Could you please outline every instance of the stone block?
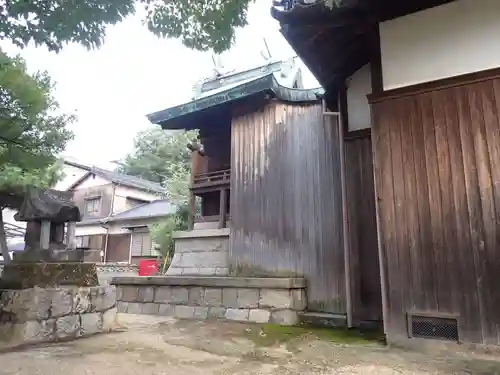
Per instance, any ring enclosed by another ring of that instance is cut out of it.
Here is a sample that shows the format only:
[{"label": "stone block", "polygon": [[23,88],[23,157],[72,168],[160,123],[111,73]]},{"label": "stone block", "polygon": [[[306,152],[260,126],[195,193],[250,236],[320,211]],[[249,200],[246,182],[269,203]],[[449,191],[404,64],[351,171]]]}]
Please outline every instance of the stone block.
[{"label": "stone block", "polygon": [[299,320],[299,318],[297,312],[289,309],[285,310],[283,310],[273,311],[271,317],[271,322],[276,323],[282,325],[294,325],[298,324]]},{"label": "stone block", "polygon": [[49,318],[52,302],[52,289],[36,288],[21,290],[6,290],[1,293],[0,302],[2,313],[2,321],[10,321],[13,323],[21,323],[32,320],[43,320]]},{"label": "stone block", "polygon": [[128,304],[127,313],[132,314],[141,314],[142,312],[142,305],[141,303],[133,302],[129,302]]},{"label": "stone block", "polygon": [[77,338],[80,334],[80,315],[71,315],[67,316],[61,317],[56,320],[56,326],[55,333],[57,338]]},{"label": "stone block", "polygon": [[14,324],[14,330],[17,331],[15,334],[21,342],[26,343],[33,343],[49,341],[54,339],[55,331],[55,319],[48,319],[50,320],[34,321],[29,321],[24,323]]},{"label": "stone block", "polygon": [[171,299],[170,303],[175,304],[187,304],[189,300],[189,293],[187,288],[179,287],[172,287],[171,292]]},{"label": "stone block", "polygon": [[254,289],[238,288],[237,291],[237,307],[240,308],[257,308],[259,305],[259,291],[258,289]]},{"label": "stone block", "polygon": [[209,309],[210,308],[206,307],[196,306],[198,307],[194,307],[194,318],[199,319],[203,319],[203,320],[207,319],[208,315],[208,311]]},{"label": "stone block", "polygon": [[89,313],[80,315],[81,323],[80,322],[81,328],[81,335],[85,336],[95,334],[101,332],[103,328],[103,319],[102,314],[97,312]]},{"label": "stone block", "polygon": [[292,309],[299,311],[305,310],[307,307],[307,301],[306,290],[304,289],[294,289],[291,291],[293,303]]},{"label": "stone block", "polygon": [[175,252],[179,254],[189,253],[204,252],[228,252],[229,242],[228,237],[209,237],[207,238],[175,238]]},{"label": "stone block", "polygon": [[80,314],[91,311],[91,292],[90,288],[79,288],[74,291],[73,298],[73,309],[74,313]]},{"label": "stone block", "polygon": [[198,305],[202,304],[204,293],[203,288],[199,287],[190,287],[188,291],[188,300],[190,305]]},{"label": "stone block", "polygon": [[128,311],[128,307],[129,303],[127,302],[118,302],[117,305],[117,309],[119,313],[127,313]]},{"label": "stone block", "polygon": [[182,259],[182,254],[176,252],[173,257],[170,263],[170,267],[180,267]]},{"label": "stone block", "polygon": [[158,303],[169,303],[172,299],[171,287],[167,286],[161,286],[156,288],[155,299],[154,301]]},{"label": "stone block", "polygon": [[215,251],[217,252],[201,252],[183,253],[180,262],[177,266],[187,268],[212,267],[214,268],[219,267],[228,267],[228,258],[226,252]]},{"label": "stone block", "polygon": [[155,303],[143,303],[141,309],[141,313],[147,315],[157,315],[159,311],[159,304]]},{"label": "stone block", "polygon": [[226,308],[222,307],[209,307],[208,313],[207,316],[208,319],[221,319],[225,318],[226,312]]},{"label": "stone block", "polygon": [[186,267],[182,268],[182,275],[185,276],[191,276],[198,275],[199,273],[199,267]]},{"label": "stone block", "polygon": [[237,289],[235,288],[223,288],[222,291],[222,303],[224,307],[231,308],[236,308],[237,306]]},{"label": "stone block", "polygon": [[220,276],[228,276],[229,274],[229,268],[227,267],[217,267],[215,271],[215,275]]},{"label": "stone block", "polygon": [[116,287],[113,285],[108,285],[95,288],[91,288],[91,311],[100,312],[105,311],[115,306],[116,306]]},{"label": "stone block", "polygon": [[121,296],[122,294],[121,301],[128,302],[137,302],[138,298],[138,287],[136,286],[122,286],[121,289],[122,289]]},{"label": "stone block", "polygon": [[117,327],[117,309],[116,307],[108,310],[102,313],[102,332],[109,332],[113,330]]},{"label": "stone block", "polygon": [[261,309],[253,309],[249,311],[249,316],[248,320],[251,322],[258,323],[267,323],[270,321],[271,315],[270,311]]},{"label": "stone block", "polygon": [[212,276],[216,275],[216,268],[212,267],[199,267],[197,270],[197,275],[204,276]]},{"label": "stone block", "polygon": [[249,309],[240,309],[228,308],[225,315],[225,319],[235,321],[245,322],[248,321],[249,313]]},{"label": "stone block", "polygon": [[181,305],[180,305],[175,306],[174,314],[175,312],[175,317],[181,319],[190,319],[194,317],[194,307],[190,306]]},{"label": "stone block", "polygon": [[204,292],[204,298],[203,303],[208,306],[221,306],[222,304],[222,289],[220,288],[206,288]]},{"label": "stone block", "polygon": [[51,311],[51,317],[56,318],[67,315],[71,314],[73,311],[73,294],[71,289],[67,288],[58,288],[52,290]]},{"label": "stone block", "polygon": [[281,290],[265,289],[261,289],[259,303],[259,307],[266,307],[280,309],[288,309],[293,307],[293,303],[292,296],[289,290]]},{"label": "stone block", "polygon": [[168,269],[166,273],[167,276],[181,276],[183,271],[183,268],[171,265]]},{"label": "stone block", "polygon": [[138,302],[153,302],[154,300],[154,294],[155,292],[154,287],[149,287],[143,286],[138,288]]},{"label": "stone block", "polygon": [[163,316],[175,316],[175,305],[165,304],[159,304],[159,308],[158,315]]}]

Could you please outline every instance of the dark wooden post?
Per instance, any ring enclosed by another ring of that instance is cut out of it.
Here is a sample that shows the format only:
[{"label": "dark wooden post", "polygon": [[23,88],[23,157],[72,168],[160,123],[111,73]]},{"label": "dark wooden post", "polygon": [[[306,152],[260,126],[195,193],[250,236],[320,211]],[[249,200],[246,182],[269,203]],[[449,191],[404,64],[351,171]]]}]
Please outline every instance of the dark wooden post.
[{"label": "dark wooden post", "polygon": [[191,191],[190,190],[189,207],[189,213],[188,226],[188,230],[193,230],[194,228],[194,221],[196,213],[196,199],[195,194]]},{"label": "dark wooden post", "polygon": [[225,227],[226,209],[227,194],[227,190],[225,189],[221,189],[220,192],[220,200],[219,221],[218,228],[220,229]]}]

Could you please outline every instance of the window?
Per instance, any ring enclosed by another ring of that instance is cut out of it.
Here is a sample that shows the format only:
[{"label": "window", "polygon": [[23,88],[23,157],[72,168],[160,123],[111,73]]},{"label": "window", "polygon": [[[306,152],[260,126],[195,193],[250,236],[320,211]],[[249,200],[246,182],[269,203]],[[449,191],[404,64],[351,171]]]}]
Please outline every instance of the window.
[{"label": "window", "polygon": [[132,257],[148,257],[152,256],[155,257],[159,255],[158,251],[155,249],[149,233],[132,233],[131,242],[132,240],[131,249]]},{"label": "window", "polygon": [[77,236],[75,237],[76,241],[76,247],[79,248],[89,248],[90,246],[90,236]]},{"label": "window", "polygon": [[95,214],[99,212],[100,211],[100,207],[101,199],[100,197],[96,197],[98,198],[87,199],[85,205],[85,212],[88,214]]}]

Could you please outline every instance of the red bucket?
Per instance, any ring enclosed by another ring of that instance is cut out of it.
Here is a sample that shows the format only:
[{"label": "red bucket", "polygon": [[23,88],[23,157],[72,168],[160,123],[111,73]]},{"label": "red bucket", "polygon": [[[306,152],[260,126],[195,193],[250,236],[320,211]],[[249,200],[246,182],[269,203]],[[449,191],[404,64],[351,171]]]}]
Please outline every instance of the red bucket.
[{"label": "red bucket", "polygon": [[139,276],[151,276],[158,272],[158,266],[157,262],[154,258],[153,260],[142,260],[140,261],[138,266],[139,272]]}]

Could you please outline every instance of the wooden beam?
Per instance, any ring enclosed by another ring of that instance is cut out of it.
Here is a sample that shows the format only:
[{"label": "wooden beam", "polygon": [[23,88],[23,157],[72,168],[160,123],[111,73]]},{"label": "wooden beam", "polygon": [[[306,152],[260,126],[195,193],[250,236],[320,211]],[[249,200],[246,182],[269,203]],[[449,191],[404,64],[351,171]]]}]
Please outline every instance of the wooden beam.
[{"label": "wooden beam", "polygon": [[227,198],[227,190],[225,189],[221,189],[220,192],[220,204],[219,217],[219,221],[218,228],[221,229],[225,227],[226,210]]},{"label": "wooden beam", "polygon": [[193,192],[190,192],[189,207],[188,229],[189,230],[193,230],[194,226],[194,220],[196,213],[196,198]]}]

